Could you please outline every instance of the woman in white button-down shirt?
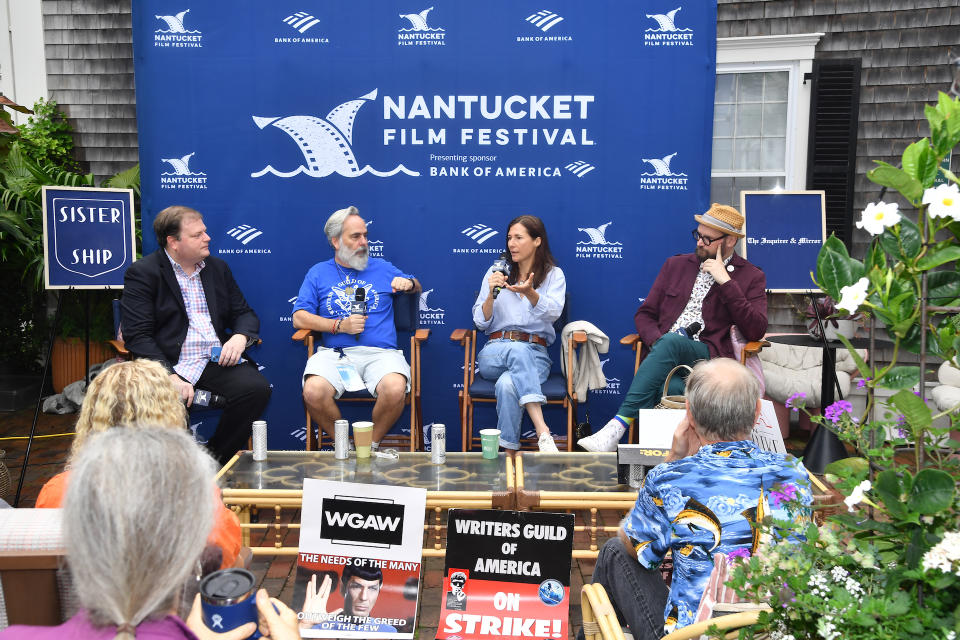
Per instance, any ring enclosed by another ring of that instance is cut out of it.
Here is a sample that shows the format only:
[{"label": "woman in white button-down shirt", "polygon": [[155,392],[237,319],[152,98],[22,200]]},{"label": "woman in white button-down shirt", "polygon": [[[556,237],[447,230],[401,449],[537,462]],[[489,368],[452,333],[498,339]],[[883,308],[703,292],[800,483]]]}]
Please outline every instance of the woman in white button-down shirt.
[{"label": "woman in white button-down shirt", "polygon": [[540,451],[556,452],[557,448],[542,415],[541,404],[546,401],[540,386],[548,377],[552,365],[546,348],[555,341],[556,335],[553,324],[561,314],[565,298],[565,277],[552,256],[543,222],[537,216],[523,215],[512,220],[508,226],[506,244],[509,268],[509,275],[491,267],[484,276],[479,295],[473,307],[473,319],[477,327],[491,337],[478,355],[479,374],[483,378],[496,381],[497,412],[501,446],[508,449],[519,449],[520,423],[525,409],[531,418],[539,438]]}]

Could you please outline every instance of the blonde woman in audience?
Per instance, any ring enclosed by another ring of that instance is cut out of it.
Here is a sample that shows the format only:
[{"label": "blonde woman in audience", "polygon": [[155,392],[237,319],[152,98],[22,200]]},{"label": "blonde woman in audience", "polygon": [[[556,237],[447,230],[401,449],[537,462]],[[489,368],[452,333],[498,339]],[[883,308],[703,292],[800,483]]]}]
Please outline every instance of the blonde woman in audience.
[{"label": "blonde woman in audience", "polygon": [[[40,508],[58,508],[62,506],[70,476],[72,462],[92,435],[113,428],[121,427],[135,429],[158,426],[186,431],[187,417],[186,410],[166,371],[158,362],[143,359],[113,365],[105,369],[91,382],[84,399],[76,426],[76,432],[67,461],[67,469],[50,479],[42,488],[36,504]],[[215,525],[208,538],[208,544],[218,547],[222,553],[221,568],[227,568],[235,564],[241,548],[240,526],[236,515],[221,503],[216,514]]]},{"label": "blonde woman in audience", "polygon": [[[219,505],[210,489],[217,466],[211,457],[184,431],[142,426],[137,429],[111,429],[92,435],[71,460],[71,481],[66,496],[62,524],[68,561],[81,610],[60,626],[11,626],[0,633],[2,640],[90,639],[105,640],[240,640],[253,634],[257,625],[252,621],[224,633],[212,632],[202,621],[199,593],[185,622],[176,615],[182,591],[192,576]],[[269,598],[262,588],[256,595],[260,632],[271,640],[298,640],[297,615],[279,600]]]}]

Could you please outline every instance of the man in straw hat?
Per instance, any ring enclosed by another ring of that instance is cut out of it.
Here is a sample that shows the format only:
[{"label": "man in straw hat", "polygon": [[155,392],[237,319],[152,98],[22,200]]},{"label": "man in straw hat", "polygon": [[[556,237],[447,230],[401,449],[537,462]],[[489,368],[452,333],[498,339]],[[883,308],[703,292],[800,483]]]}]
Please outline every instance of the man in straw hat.
[{"label": "man in straw hat", "polygon": [[[639,409],[656,407],[663,393],[663,386],[670,371],[679,364],[693,365],[696,361],[719,357],[735,358],[730,329],[735,324],[746,340],[760,340],[767,329],[765,277],[761,270],[733,252],[738,239],[743,238],[744,217],[735,208],[714,203],[704,214],[694,216],[698,226],[692,233],[696,246],[694,253],[675,255],[666,261],[645,300],[635,315],[635,322],[642,345],[643,358],[621,406],[614,417],[597,433],[577,441],[587,451],[614,451],[625,430],[637,419]],[[671,393],[682,393],[682,381],[676,375],[671,381]]]}]

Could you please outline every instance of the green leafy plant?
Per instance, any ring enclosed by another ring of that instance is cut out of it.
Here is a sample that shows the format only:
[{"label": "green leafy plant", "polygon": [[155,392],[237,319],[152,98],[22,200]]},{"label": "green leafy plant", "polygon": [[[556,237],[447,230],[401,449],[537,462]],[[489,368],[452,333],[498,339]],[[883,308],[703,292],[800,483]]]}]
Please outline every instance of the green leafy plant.
[{"label": "green leafy plant", "polygon": [[33,106],[33,115],[29,117],[26,125],[19,126],[21,141],[30,147],[30,156],[40,165],[51,165],[71,171],[79,171],[79,166],[73,156],[74,145],[72,135],[72,128],[67,120],[58,110],[56,101],[41,98]]},{"label": "green leafy plant", "polygon": [[[960,467],[956,454],[960,442],[950,439],[951,429],[957,429],[959,405],[937,413],[912,390],[921,384],[921,367],[898,365],[900,352],[925,353],[957,364],[960,347],[957,306],[960,301],[960,190],[956,176],[939,165],[960,142],[960,102],[941,93],[936,105],[925,108],[931,135],[906,147],[899,168],[883,162],[867,174],[870,180],[899,192],[917,211],[914,219],[900,212],[896,203],[877,202],[867,206],[857,226],[873,236],[863,261],[852,259],[842,241],[831,235],[818,255],[815,280],[823,292],[838,301],[837,309],[883,320],[894,354],[887,365],[867,364],[843,337],[869,394],[864,415],[854,416],[849,401],[837,401],[811,420],[832,431],[854,448],[856,455],[828,466],[828,479],[845,497],[838,513],[802,532],[806,539],[796,544],[779,544],[737,564],[731,583],[743,597],[770,605],[773,610],[761,614],[759,624],[775,638],[808,639],[927,638],[954,639],[960,631],[960,509],[957,489]],[[873,411],[877,388],[893,391],[885,406]],[[803,394],[795,394],[788,402],[794,410],[802,410]],[[950,416],[950,427],[934,427],[935,419]],[[741,630],[741,637],[753,637],[758,628]],[[789,523],[764,523],[765,527],[789,528]]]}]

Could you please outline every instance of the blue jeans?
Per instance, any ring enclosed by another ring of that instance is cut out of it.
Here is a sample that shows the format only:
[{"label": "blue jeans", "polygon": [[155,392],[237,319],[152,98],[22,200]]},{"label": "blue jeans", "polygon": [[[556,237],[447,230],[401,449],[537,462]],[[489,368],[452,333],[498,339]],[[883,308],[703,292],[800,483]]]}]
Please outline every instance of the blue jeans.
[{"label": "blue jeans", "polygon": [[[710,358],[709,348],[704,344],[673,333],[667,333],[655,342],[648,354],[641,362],[617,415],[635,419],[638,415],[638,410],[654,408],[659,402],[663,394],[663,387],[667,377],[672,369],[681,363],[692,367],[697,361]],[[685,369],[675,374],[671,381],[669,393],[674,394],[682,394],[687,373]]]},{"label": "blue jeans", "polygon": [[[612,604],[620,622],[627,625],[636,640],[656,640],[664,635],[664,611],[668,600],[669,590],[659,572],[647,569],[629,555],[618,536],[608,540],[599,553],[592,577],[592,583],[602,584]],[[583,639],[582,629],[577,638]]]},{"label": "blue jeans", "polygon": [[501,339],[488,341],[478,355],[479,375],[487,380],[496,381],[495,390],[497,401],[498,428],[501,432],[499,445],[508,449],[519,449],[520,426],[526,404],[535,402],[543,404],[546,400],[540,386],[549,376],[551,364],[546,348],[537,344]]}]

